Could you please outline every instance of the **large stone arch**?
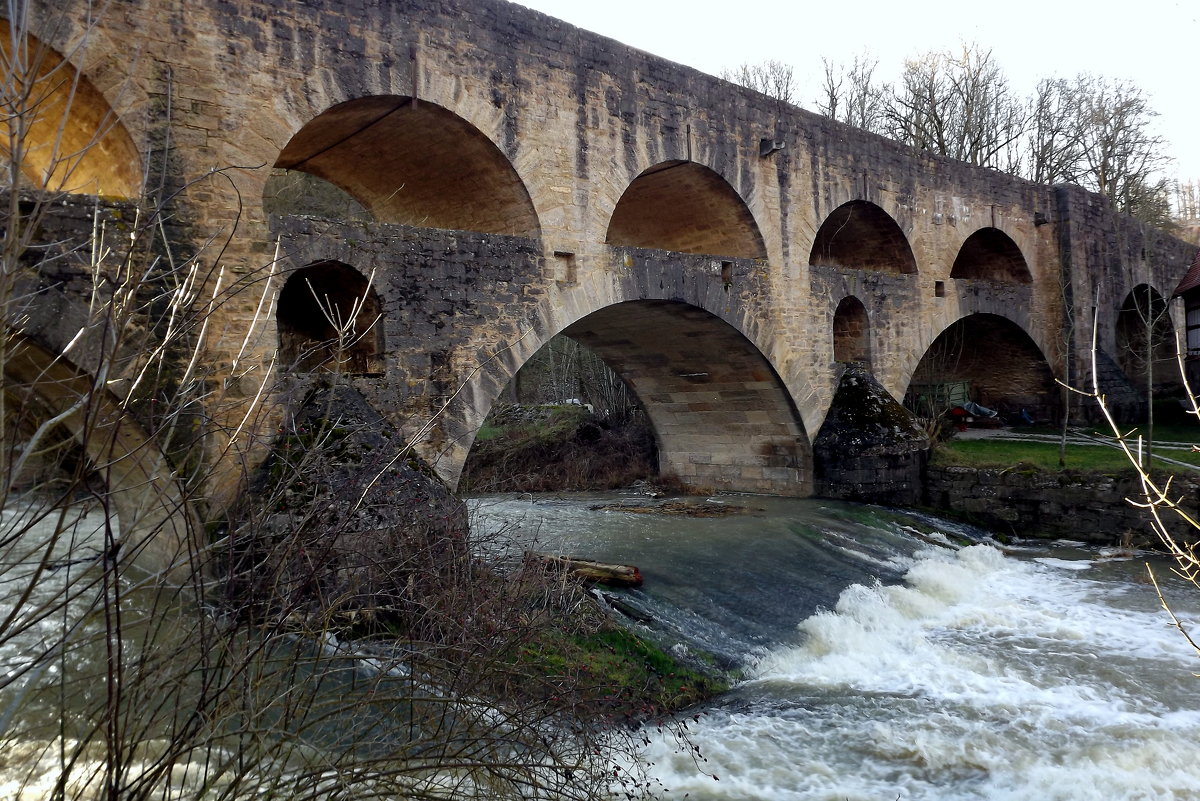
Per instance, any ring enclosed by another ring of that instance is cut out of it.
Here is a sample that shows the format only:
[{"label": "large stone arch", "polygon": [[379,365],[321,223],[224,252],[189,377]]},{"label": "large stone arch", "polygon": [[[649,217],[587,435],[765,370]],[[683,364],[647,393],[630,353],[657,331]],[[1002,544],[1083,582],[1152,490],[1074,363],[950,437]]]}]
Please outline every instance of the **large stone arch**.
[{"label": "large stone arch", "polygon": [[614,207],[605,237],[606,244],[739,258],[766,259],[765,243],[752,214],[743,199],[723,177],[706,166],[690,161],[673,160],[660,163],[643,171],[630,183]]},{"label": "large stone arch", "polygon": [[0,49],[6,62],[8,106],[0,117],[0,158],[14,158],[10,145],[14,140],[22,152],[17,156],[23,178],[36,190],[134,199],[140,194],[142,183],[141,157],[133,139],[100,90],[59,52],[28,32],[14,30],[9,20],[0,18]]},{"label": "large stone arch", "polygon": [[1020,248],[1009,235],[996,227],[984,227],[969,235],[960,248],[951,269],[950,277],[954,279],[969,279],[990,281],[995,283],[1028,284],[1033,280],[1026,259]]},{"label": "large stone arch", "polygon": [[[624,380],[641,401],[655,433],[661,469],[693,487],[797,495],[811,494],[811,447],[800,416],[784,384],[764,354],[734,326],[702,308],[679,300],[649,299],[614,302],[583,316],[558,332],[592,349]],[[550,336],[526,345],[530,355]],[[494,399],[502,387],[491,387],[485,392]],[[458,467],[438,465],[444,476]],[[510,376],[521,364],[513,364],[507,372]]]},{"label": "large stone arch", "polygon": [[[205,562],[200,528],[169,461],[143,428],[122,408],[118,399],[93,376],[30,338],[11,330],[5,332],[7,352],[3,367],[3,389],[9,415],[5,427],[10,433],[27,435],[49,421],[71,435],[94,471],[106,484],[105,496],[113,503],[119,522],[123,558],[130,558],[148,570],[161,571],[177,581],[186,579]],[[5,442],[5,459],[20,458],[21,443]]]},{"label": "large stone arch", "polygon": [[1150,382],[1156,391],[1179,386],[1181,382],[1176,355],[1175,329],[1166,299],[1150,284],[1138,284],[1126,295],[1118,311],[1114,329],[1115,339],[1114,357],[1132,386],[1146,388],[1148,365]]},{"label": "large stone arch", "polygon": [[811,250],[809,260],[811,265],[899,274],[913,274],[917,272],[917,264],[911,247],[906,236],[895,220],[876,204],[863,200],[854,200],[843,204],[830,213],[817,231]]},{"label": "large stone arch", "polygon": [[1061,388],[1056,384],[1054,373],[1041,348],[1019,324],[1003,316],[982,311],[960,317],[941,331],[926,348],[907,381],[906,404],[921,416],[940,413],[966,399],[1005,413],[1015,413],[1024,408],[1035,419],[1046,420],[1057,418],[1061,410]]},{"label": "large stone arch", "polygon": [[[536,238],[540,236],[540,222],[526,187],[508,159],[488,137],[462,117],[434,103],[397,95],[377,95],[342,101],[314,117],[296,132],[281,151],[274,166],[281,170],[303,173],[334,185],[380,222]],[[307,209],[279,201],[280,189],[269,180],[264,205],[268,211],[304,213]],[[302,185],[298,198],[308,190]]]}]

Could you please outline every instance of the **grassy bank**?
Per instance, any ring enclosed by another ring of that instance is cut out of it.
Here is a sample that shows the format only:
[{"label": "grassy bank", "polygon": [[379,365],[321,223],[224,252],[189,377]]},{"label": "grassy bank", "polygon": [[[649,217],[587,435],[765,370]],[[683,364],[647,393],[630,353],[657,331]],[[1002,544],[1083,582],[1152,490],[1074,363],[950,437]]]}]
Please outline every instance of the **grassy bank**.
[{"label": "grassy bank", "polygon": [[[1056,432],[1044,429],[1026,429],[1013,432],[1045,438],[1041,441],[1026,441],[1008,438],[968,439],[951,439],[938,444],[932,455],[932,464],[940,466],[960,466],[982,468],[1020,468],[1052,472],[1065,470],[1113,474],[1133,473],[1133,468],[1124,452],[1106,443],[1114,442],[1110,434],[1106,437],[1102,431],[1079,430],[1078,435],[1102,440],[1094,443],[1079,442],[1077,437],[1061,452]],[[1200,427],[1192,426],[1155,426],[1153,470],[1172,474],[1195,475],[1195,471],[1170,462],[1180,462],[1200,468],[1200,454],[1188,448],[1190,442],[1200,444]],[[1133,428],[1130,434],[1131,443],[1136,441],[1139,429]]]},{"label": "grassy bank", "polygon": [[716,669],[701,671],[682,663],[650,641],[623,627],[610,623],[589,631],[577,632],[558,631],[546,632],[539,641],[525,645],[513,656],[516,663],[545,678],[544,687],[553,688],[558,681],[581,692],[581,700],[601,715],[612,719],[636,721],[657,718],[692,706],[729,689]]}]

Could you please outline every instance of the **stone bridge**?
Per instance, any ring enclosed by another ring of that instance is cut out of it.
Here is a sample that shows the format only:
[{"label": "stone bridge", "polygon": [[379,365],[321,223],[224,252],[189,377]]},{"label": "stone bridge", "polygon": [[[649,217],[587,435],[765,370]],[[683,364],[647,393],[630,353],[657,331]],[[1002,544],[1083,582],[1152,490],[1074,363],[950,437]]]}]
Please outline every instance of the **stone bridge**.
[{"label": "stone bridge", "polygon": [[[519,367],[555,335],[565,334],[597,351],[642,399],[655,430],[662,469],[693,485],[795,495],[813,491],[813,450],[846,363],[862,363],[895,399],[965,382],[977,401],[1054,418],[1062,404],[1054,379],[1089,385],[1095,335],[1102,382],[1117,397],[1139,380],[1141,341],[1131,316],[1143,300],[1160,310],[1190,262],[1195,248],[1113,213],[1103,199],[1071,186],[1045,186],[918,152],[500,0],[111,0],[99,7],[84,0],[41,0],[31,28],[61,78],[50,107],[64,124],[33,129],[22,167],[27,178],[52,190],[164,202],[173,223],[169,251],[194,257],[240,290],[214,306],[203,347],[210,454],[225,453],[223,477],[210,490],[219,504],[263,445],[250,434],[275,429],[308,386],[340,373],[413,438],[419,451],[453,486],[484,417]],[[67,169],[47,154],[55,149],[82,154]]]}]

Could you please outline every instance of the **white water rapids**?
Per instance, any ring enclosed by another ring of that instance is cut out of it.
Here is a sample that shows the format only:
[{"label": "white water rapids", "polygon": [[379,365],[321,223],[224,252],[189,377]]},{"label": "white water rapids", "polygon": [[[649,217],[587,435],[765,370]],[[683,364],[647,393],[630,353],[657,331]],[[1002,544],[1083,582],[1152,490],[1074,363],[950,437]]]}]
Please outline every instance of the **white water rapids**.
[{"label": "white water rapids", "polygon": [[[1196,745],[1200,736],[1200,661],[1162,610],[1139,560],[1103,561],[1097,553],[1067,546],[1001,550],[986,544],[951,550],[904,538],[909,524],[880,509],[875,519],[844,520],[841,505],[727,497],[728,502],[768,507],[763,515],[707,521],[659,519],[651,525],[636,514],[592,511],[593,527],[577,526],[579,513],[564,505],[536,517],[548,545],[561,533],[567,549],[599,549],[604,559],[657,560],[645,590],[631,596],[681,629],[682,638],[706,644],[723,635],[742,647],[745,678],[727,697],[718,700],[690,729],[704,759],[700,763],[670,740],[656,740],[645,753],[668,798],[833,801],[1065,801],[1200,798]],[[861,575],[823,600],[811,585],[848,577],[814,557],[834,553],[859,564]],[[792,631],[764,638],[756,628],[729,625],[746,615],[779,617]],[[1184,612],[1197,606],[1196,592],[1177,580],[1167,580],[1166,589]],[[678,609],[677,582],[710,590],[688,610]],[[922,530],[933,533],[950,525],[925,520]],[[652,540],[654,525],[671,544]],[[689,543],[698,558],[688,566]],[[727,628],[716,635],[709,620]]]}]

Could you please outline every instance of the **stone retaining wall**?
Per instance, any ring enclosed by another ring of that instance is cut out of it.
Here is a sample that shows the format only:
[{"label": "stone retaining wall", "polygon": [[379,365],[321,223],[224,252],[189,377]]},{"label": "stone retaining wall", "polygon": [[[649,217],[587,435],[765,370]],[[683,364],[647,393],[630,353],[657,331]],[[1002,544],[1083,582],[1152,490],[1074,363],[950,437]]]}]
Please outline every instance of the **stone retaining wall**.
[{"label": "stone retaining wall", "polygon": [[[1147,511],[1134,506],[1127,500],[1141,497],[1140,485],[1134,478],[1064,473],[1048,473],[1010,469],[981,469],[965,467],[931,466],[925,472],[925,502],[932,507],[966,516],[998,533],[1026,537],[1065,538],[1099,544],[1115,544],[1128,534],[1134,543],[1155,541]],[[1172,497],[1180,498],[1184,509],[1194,516],[1200,504],[1200,478],[1172,482]],[[1172,516],[1170,522],[1173,533],[1195,539],[1199,533]]]}]

